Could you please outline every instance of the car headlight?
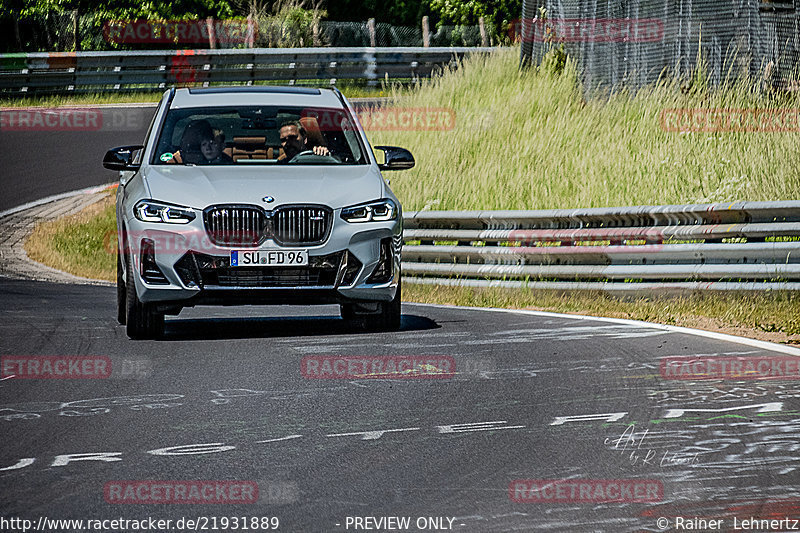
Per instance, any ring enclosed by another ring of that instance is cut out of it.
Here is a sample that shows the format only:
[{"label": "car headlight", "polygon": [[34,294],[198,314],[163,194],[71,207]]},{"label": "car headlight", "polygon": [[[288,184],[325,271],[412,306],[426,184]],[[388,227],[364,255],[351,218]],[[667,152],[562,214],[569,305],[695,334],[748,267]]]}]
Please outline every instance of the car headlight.
[{"label": "car headlight", "polygon": [[189,208],[166,204],[149,200],[142,200],[135,205],[134,209],[134,213],[137,219],[144,222],[157,222],[176,224],[187,224],[196,218],[195,213]]},{"label": "car headlight", "polygon": [[387,221],[397,219],[397,206],[392,200],[388,199],[381,200],[364,204],[343,208],[341,214],[341,218],[348,222],[354,223],[376,221]]}]

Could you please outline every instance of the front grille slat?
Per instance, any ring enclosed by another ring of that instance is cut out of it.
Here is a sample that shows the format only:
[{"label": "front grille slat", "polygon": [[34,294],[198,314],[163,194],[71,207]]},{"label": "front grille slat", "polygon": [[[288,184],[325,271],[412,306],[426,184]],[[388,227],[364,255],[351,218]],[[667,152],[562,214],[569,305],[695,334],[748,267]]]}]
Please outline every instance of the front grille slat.
[{"label": "front grille slat", "polygon": [[267,217],[263,210],[256,206],[215,206],[205,210],[205,222],[206,230],[210,238],[215,244],[225,246],[252,246],[260,244],[264,240],[267,223]]},{"label": "front grille slat", "polygon": [[218,245],[229,246],[247,246],[260,245],[269,235],[280,245],[297,246],[323,244],[327,238],[332,226],[332,210],[318,206],[291,205],[279,207],[270,214],[257,206],[222,205],[205,209],[205,220],[206,230],[213,243]]},{"label": "front grille slat", "polygon": [[284,206],[275,210],[273,216],[274,239],[280,244],[289,245],[304,245],[319,244],[325,241],[329,233],[332,221],[332,210],[316,206]]}]

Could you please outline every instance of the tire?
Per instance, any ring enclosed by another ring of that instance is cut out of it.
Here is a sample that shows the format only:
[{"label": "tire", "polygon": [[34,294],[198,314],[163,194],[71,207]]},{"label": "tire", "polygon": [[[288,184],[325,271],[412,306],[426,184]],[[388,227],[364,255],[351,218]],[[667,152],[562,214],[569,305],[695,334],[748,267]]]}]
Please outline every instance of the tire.
[{"label": "tire", "polygon": [[132,339],[154,339],[163,335],[164,325],[164,314],[157,312],[151,304],[140,302],[136,293],[134,278],[134,273],[130,256],[128,256],[127,263],[128,279],[126,285],[126,334]]},{"label": "tire", "polygon": [[355,308],[355,304],[340,304],[340,312],[342,317],[346,322],[351,323],[356,319]]},{"label": "tire", "polygon": [[127,290],[123,278],[123,271],[120,253],[118,251],[117,256],[117,319],[120,325],[126,325],[127,312],[126,307],[126,294]]},{"label": "tire", "polygon": [[357,309],[358,304],[343,304],[340,306],[342,318],[349,324],[363,330],[372,331],[395,331],[399,329],[401,324],[401,283],[399,283],[396,292],[395,297],[389,302],[379,302],[378,307],[378,312],[369,314],[358,314]]}]

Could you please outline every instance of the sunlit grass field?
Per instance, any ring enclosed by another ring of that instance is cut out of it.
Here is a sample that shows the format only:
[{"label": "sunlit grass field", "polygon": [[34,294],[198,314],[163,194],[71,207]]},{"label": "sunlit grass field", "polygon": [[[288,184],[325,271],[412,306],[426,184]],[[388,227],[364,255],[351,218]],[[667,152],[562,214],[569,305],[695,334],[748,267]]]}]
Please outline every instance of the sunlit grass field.
[{"label": "sunlit grass field", "polygon": [[410,149],[418,162],[415,169],[390,174],[392,186],[407,211],[425,208],[440,210],[485,209],[532,209],[697,203],[740,200],[800,199],[800,132],[682,133],[662,131],[661,111],[676,108],[720,108],[799,109],[799,97],[760,96],[745,83],[719,91],[695,90],[684,93],[677,84],[668,83],[633,94],[623,93],[585,98],[574,69],[568,66],[560,76],[545,69],[519,69],[519,48],[501,49],[491,55],[469,57],[459,69],[410,88],[395,87],[391,92],[399,108],[453,108],[457,124],[451,131],[377,131],[369,134],[372,144],[398,145]]}]

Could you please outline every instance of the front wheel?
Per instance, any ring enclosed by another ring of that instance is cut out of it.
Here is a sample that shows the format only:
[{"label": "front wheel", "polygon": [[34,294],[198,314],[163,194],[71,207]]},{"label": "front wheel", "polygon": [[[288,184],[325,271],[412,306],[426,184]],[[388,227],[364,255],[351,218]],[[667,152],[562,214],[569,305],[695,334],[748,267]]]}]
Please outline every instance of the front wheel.
[{"label": "front wheel", "polygon": [[126,306],[126,334],[132,339],[153,339],[159,337],[163,334],[164,326],[164,313],[157,312],[152,304],[144,303],[139,300],[136,292],[134,278],[134,273],[130,256],[128,256],[127,265],[127,270],[128,274],[127,278],[125,300]]},{"label": "front wheel", "polygon": [[342,318],[350,324],[362,329],[369,331],[395,331],[400,328],[401,320],[401,283],[398,284],[395,296],[390,302],[377,302],[377,312],[364,312],[363,306],[356,304],[344,304],[340,305]]},{"label": "front wheel", "polygon": [[126,296],[127,288],[123,279],[123,269],[120,255],[118,251],[117,256],[117,319],[120,325],[126,325]]}]

